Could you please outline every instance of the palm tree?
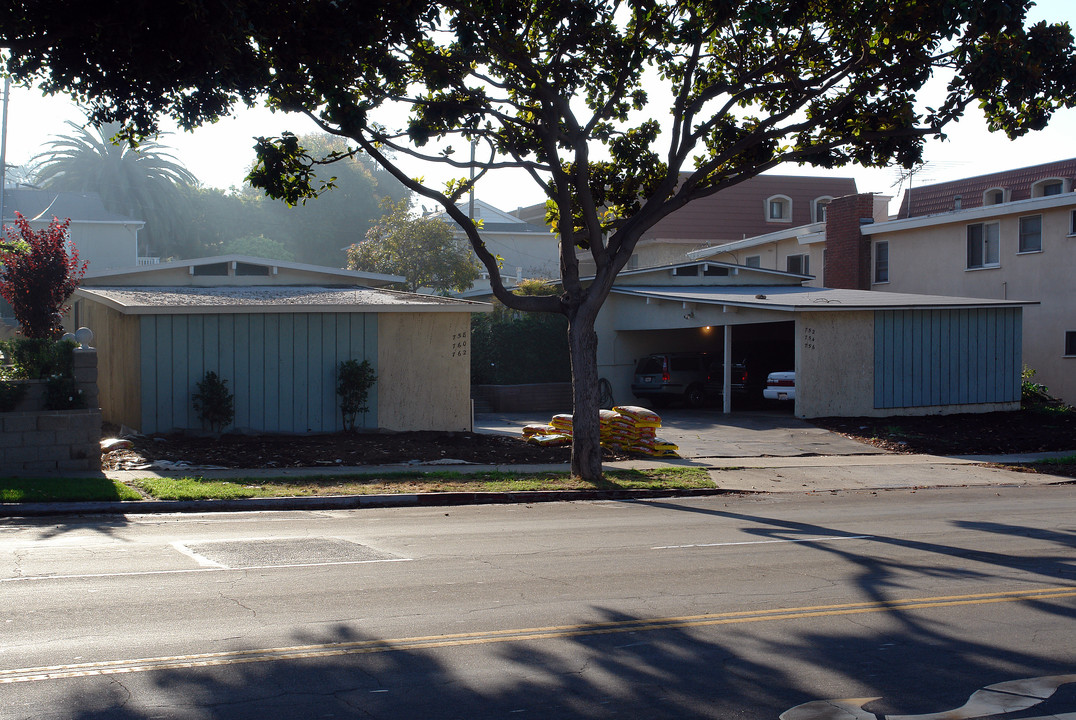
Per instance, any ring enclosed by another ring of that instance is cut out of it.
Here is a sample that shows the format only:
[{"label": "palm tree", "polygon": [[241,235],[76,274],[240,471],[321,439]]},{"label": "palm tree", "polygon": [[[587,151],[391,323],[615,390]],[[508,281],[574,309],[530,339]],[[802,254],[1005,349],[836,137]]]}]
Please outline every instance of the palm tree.
[{"label": "palm tree", "polygon": [[182,255],[191,250],[187,245],[190,210],[188,189],[198,186],[198,180],[163,145],[148,141],[135,146],[122,139],[112,140],[122,128],[117,124],[108,124],[92,130],[68,121],[77,134],[60,136],[45,145],[45,150],[32,158],[35,179],[41,187],[51,190],[97,192],[108,210],[146,221],[140,245],[156,255]]}]

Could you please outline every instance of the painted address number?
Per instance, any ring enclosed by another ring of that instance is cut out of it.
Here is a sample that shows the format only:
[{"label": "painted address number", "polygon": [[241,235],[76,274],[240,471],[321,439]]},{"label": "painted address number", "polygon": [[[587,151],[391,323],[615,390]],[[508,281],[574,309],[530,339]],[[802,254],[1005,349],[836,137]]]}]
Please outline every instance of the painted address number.
[{"label": "painted address number", "polygon": [[452,338],[452,357],[463,357],[467,356],[468,333],[455,333]]}]

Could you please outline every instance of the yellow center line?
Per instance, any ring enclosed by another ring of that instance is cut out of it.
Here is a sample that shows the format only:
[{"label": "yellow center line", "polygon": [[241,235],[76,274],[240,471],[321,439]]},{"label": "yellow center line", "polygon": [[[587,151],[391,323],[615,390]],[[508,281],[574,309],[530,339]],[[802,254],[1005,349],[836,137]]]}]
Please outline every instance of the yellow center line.
[{"label": "yellow center line", "polygon": [[231,651],[92,662],[0,670],[0,684],[164,670],[181,669],[385,652],[475,645],[517,641],[562,638],[691,627],[696,627],[882,612],[889,610],[909,610],[1076,597],[1076,587],[1070,586],[970,594],[911,598],[893,600],[740,611],[671,617],[450,634],[390,639],[318,644],[239,651]]}]

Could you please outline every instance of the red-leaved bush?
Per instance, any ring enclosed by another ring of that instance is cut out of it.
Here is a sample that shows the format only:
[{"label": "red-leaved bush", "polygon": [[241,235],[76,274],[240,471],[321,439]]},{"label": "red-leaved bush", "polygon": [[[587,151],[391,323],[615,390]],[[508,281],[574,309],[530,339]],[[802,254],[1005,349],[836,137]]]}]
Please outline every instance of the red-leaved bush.
[{"label": "red-leaved bush", "polygon": [[70,219],[61,222],[55,217],[47,228],[35,232],[20,213],[16,212],[16,228],[7,230],[9,244],[17,245],[20,240],[29,245],[29,251],[9,250],[0,252],[0,294],[12,307],[22,335],[31,338],[57,338],[63,333],[61,319],[68,308],[64,305],[78,286],[86,269],[86,262],[79,264],[77,251],[72,244],[70,255],[65,247]]}]

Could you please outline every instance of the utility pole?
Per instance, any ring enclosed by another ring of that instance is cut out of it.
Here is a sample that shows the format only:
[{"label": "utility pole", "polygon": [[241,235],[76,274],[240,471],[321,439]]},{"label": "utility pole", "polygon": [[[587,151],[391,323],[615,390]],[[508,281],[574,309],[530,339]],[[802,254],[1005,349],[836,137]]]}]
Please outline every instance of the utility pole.
[{"label": "utility pole", "polygon": [[2,120],[0,120],[0,231],[2,231],[5,206],[4,203],[4,197],[6,182],[6,172],[7,168],[6,157],[6,142],[8,118],[8,107],[10,91],[10,77],[5,77],[2,107]]}]

